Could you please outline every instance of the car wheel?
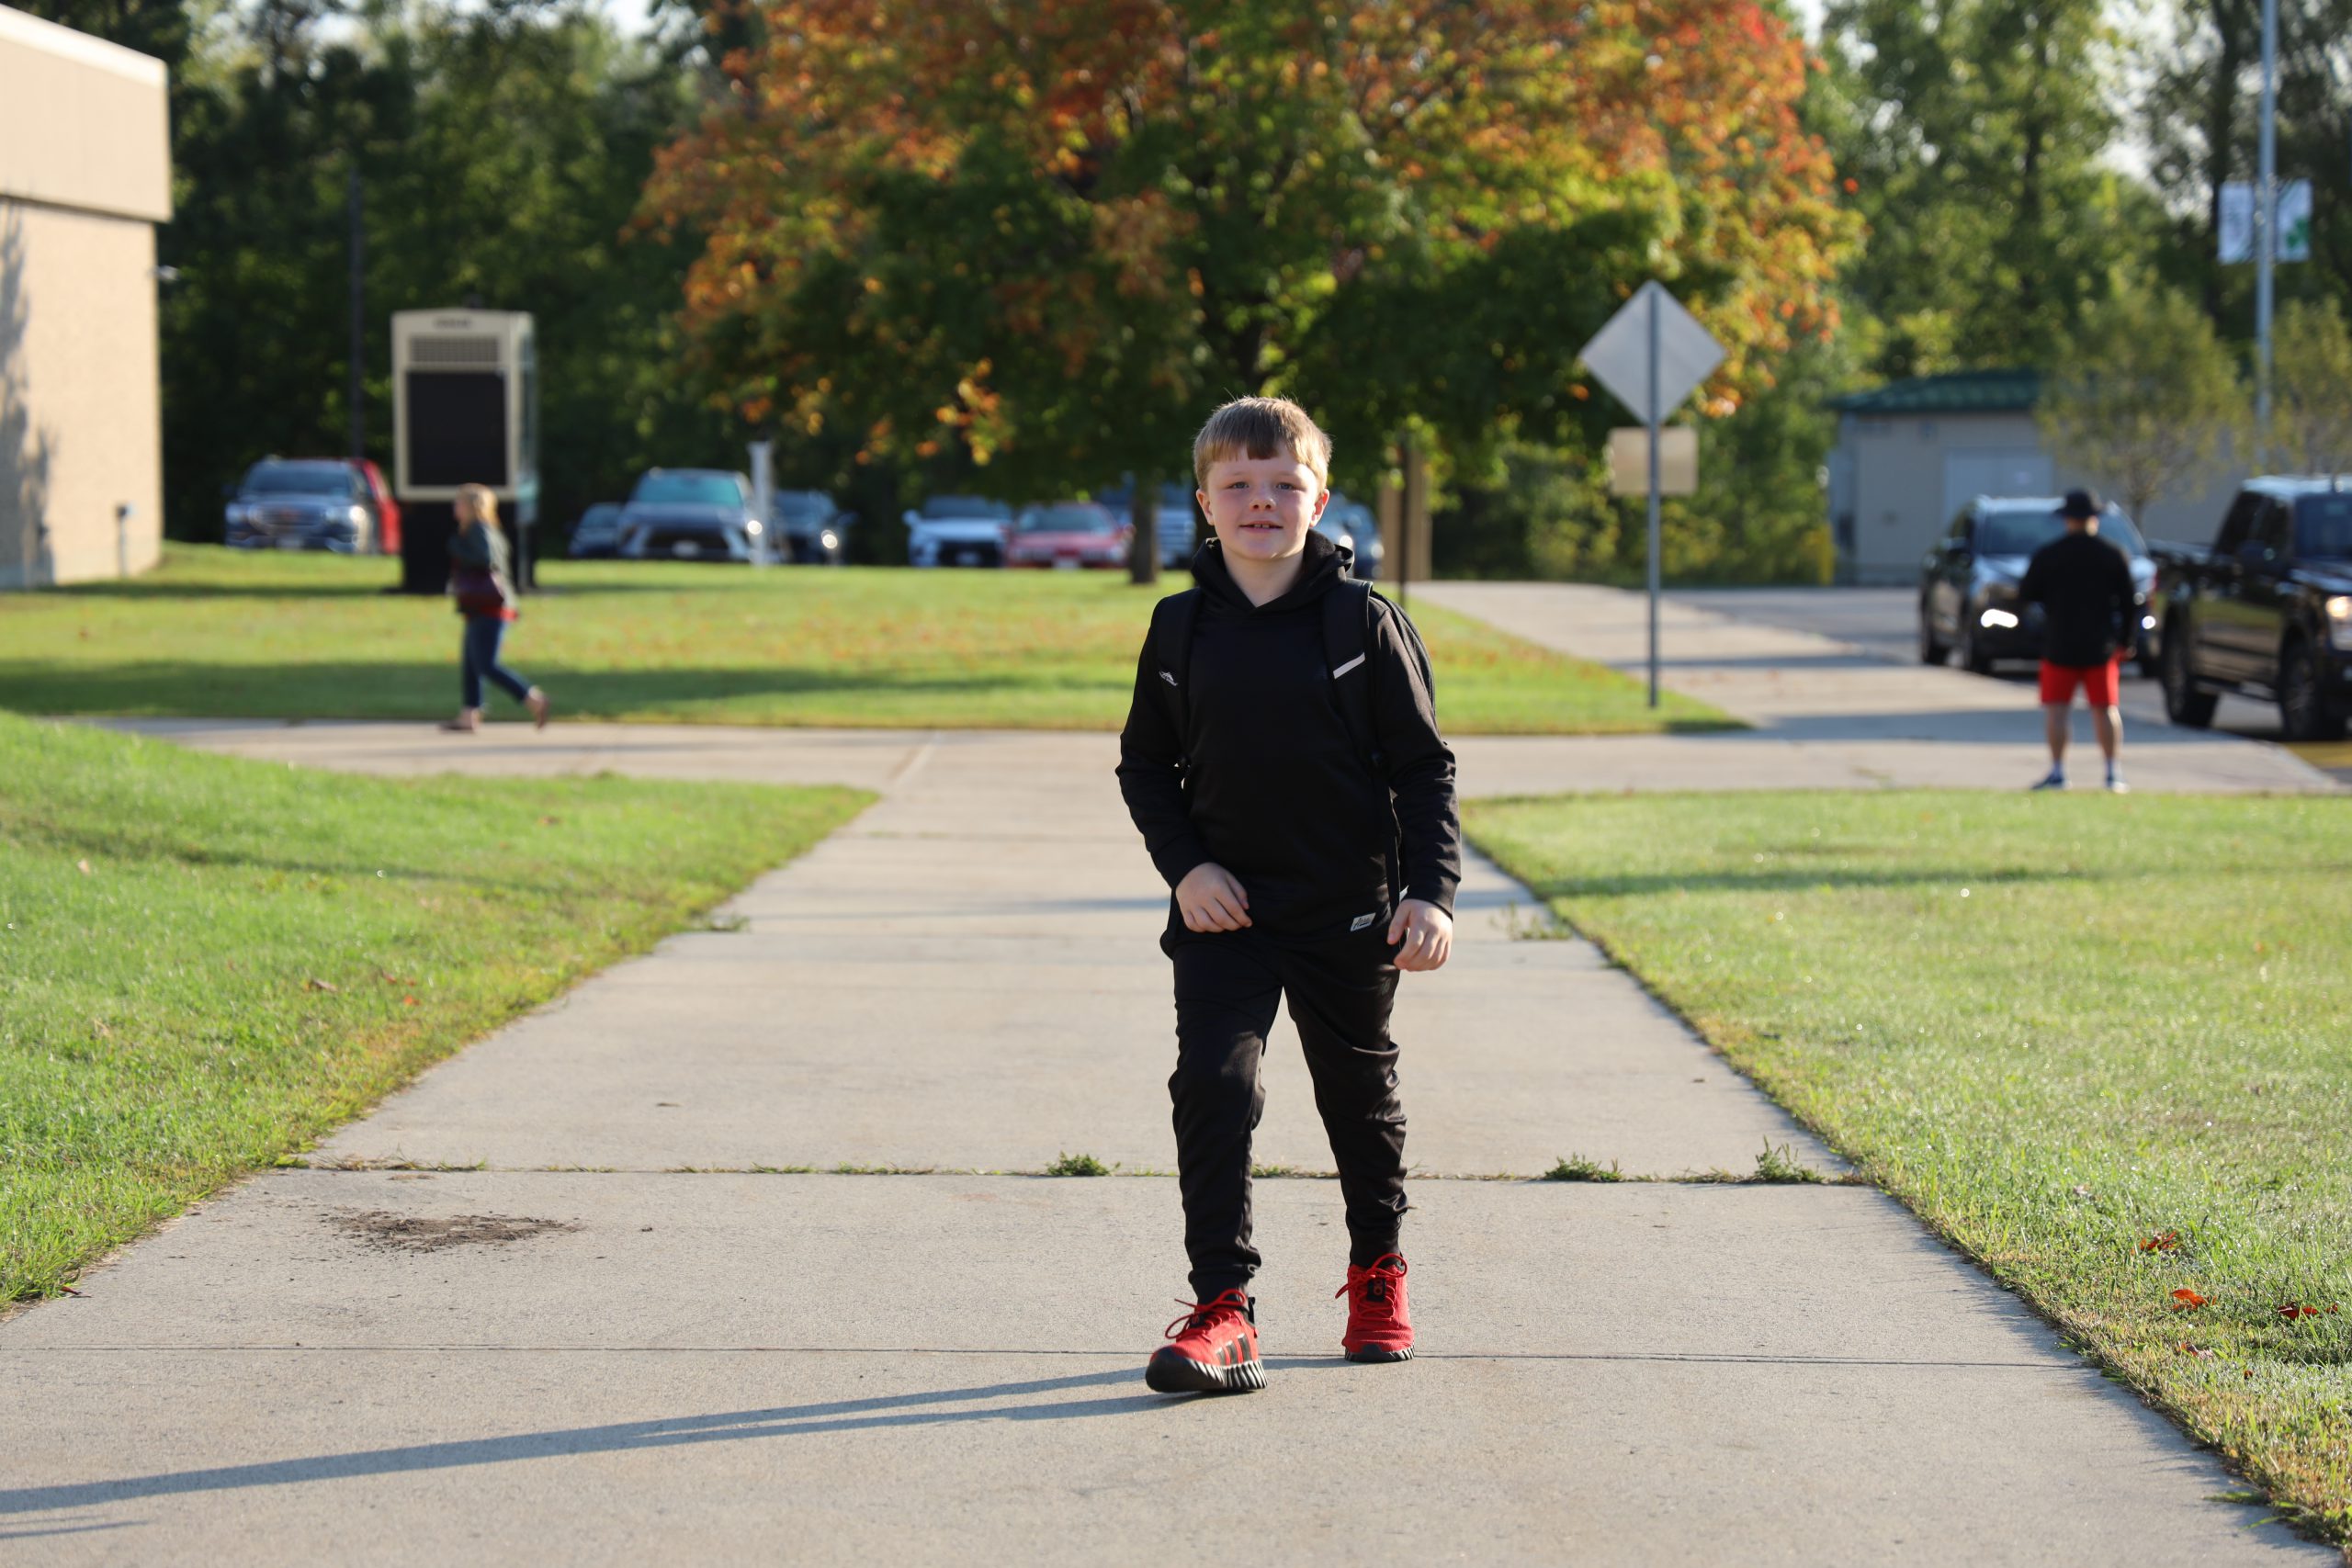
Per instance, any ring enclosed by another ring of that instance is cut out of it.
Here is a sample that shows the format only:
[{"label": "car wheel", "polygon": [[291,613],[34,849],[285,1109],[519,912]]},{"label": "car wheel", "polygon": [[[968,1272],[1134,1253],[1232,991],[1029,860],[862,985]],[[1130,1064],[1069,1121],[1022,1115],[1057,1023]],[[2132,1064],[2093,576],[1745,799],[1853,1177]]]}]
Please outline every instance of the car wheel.
[{"label": "car wheel", "polygon": [[2324,741],[2343,739],[2346,729],[2346,716],[2329,704],[2312,647],[2301,639],[2290,643],[2281,653],[2278,703],[2286,739],[2295,741]]},{"label": "car wheel", "polygon": [[1931,666],[1942,666],[1948,661],[1949,649],[1935,637],[1930,612],[1927,604],[1923,600],[1918,610],[1918,654],[1921,664]]},{"label": "car wheel", "polygon": [[2161,673],[2166,716],[2170,722],[2186,728],[2203,728],[2211,726],[2218,702],[2216,694],[2198,689],[2185,626],[2171,626],[2164,638]]},{"label": "car wheel", "polygon": [[1995,660],[1981,648],[1973,626],[1963,623],[1958,650],[1959,660],[1962,668],[1974,675],[1990,675],[1993,671]]}]

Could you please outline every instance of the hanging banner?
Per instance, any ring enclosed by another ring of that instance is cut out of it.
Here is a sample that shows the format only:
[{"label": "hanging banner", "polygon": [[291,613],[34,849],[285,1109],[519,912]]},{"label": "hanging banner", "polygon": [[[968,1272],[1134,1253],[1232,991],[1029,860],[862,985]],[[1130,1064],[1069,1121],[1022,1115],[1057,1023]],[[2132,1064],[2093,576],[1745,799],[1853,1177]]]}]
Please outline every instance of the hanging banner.
[{"label": "hanging banner", "polygon": [[2311,234],[2313,209],[2313,184],[2308,179],[2281,182],[2278,188],[2276,202],[2278,242],[2272,254],[2278,262],[2309,262],[2311,254]]},{"label": "hanging banner", "polygon": [[2243,264],[2253,260],[2256,211],[2254,186],[2250,182],[2230,181],[2222,186],[2218,205],[2217,228],[2220,264],[2226,265]]}]

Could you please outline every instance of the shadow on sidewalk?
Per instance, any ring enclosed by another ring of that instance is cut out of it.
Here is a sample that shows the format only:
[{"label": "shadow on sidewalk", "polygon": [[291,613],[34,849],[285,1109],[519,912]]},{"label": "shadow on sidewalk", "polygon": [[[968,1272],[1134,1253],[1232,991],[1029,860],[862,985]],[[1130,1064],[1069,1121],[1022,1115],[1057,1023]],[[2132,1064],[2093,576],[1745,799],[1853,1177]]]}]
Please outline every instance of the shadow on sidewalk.
[{"label": "shadow on sidewalk", "polygon": [[[982,1422],[1054,1420],[1128,1415],[1172,1407],[1170,1398],[1145,1391],[1137,1369],[900,1394],[447,1441],[54,1485],[0,1489],[0,1517],[155,1497],[458,1468],[587,1453],[620,1452],[715,1442],[887,1427]],[[1085,1389],[1124,1387],[1132,1391],[1087,1400],[1044,1397]],[[975,1402],[1025,1398],[1029,1403],[979,1404]]]}]

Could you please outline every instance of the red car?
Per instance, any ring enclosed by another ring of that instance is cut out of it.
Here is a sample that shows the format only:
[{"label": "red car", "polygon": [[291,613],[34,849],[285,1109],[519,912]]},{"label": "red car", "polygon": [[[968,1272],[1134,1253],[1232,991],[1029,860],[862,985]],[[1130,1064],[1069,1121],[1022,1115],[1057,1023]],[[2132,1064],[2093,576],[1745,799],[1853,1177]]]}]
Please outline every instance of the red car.
[{"label": "red car", "polygon": [[1118,569],[1126,566],[1132,528],[1103,505],[1082,502],[1065,502],[1023,509],[1016,517],[1009,533],[1005,566],[1066,569],[1092,568]]}]

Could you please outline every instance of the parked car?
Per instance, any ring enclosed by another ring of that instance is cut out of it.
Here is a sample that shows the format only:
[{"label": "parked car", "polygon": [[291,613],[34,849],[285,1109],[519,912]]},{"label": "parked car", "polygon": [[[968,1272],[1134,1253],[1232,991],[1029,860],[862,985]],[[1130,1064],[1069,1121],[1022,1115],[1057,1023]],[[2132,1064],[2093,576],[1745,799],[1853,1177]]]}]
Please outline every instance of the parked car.
[{"label": "parked car", "polygon": [[1012,520],[1012,509],[1003,502],[963,495],[941,495],[929,498],[920,509],[905,512],[910,564],[922,568],[948,566],[999,567],[1004,563],[1007,534]]},{"label": "parked car", "polygon": [[1065,569],[1099,568],[1120,569],[1125,567],[1134,533],[1128,523],[1102,504],[1088,502],[1064,502],[1023,509],[1014,521],[1007,550],[1006,566]]},{"label": "parked car", "polygon": [[567,554],[571,559],[610,558],[619,554],[621,503],[599,502],[589,505],[575,523],[569,536]]},{"label": "parked car", "polygon": [[[1162,569],[1189,567],[1198,545],[1198,521],[1192,491],[1180,484],[1170,482],[1160,485],[1155,517],[1155,541]],[[1096,499],[1132,525],[1132,484],[1125,483],[1099,492]]]},{"label": "parked car", "polygon": [[[1917,608],[1919,656],[1923,663],[1940,664],[1955,653],[1962,667],[1977,673],[1989,673],[1996,660],[2037,659],[2041,650],[2042,608],[2019,603],[2017,591],[2033,553],[2064,534],[2059,498],[1979,496],[1964,506],[1922,564]],[[2102,511],[2098,536],[2124,553],[2133,579],[2141,623],[2133,651],[2145,671],[2154,671],[2147,604],[2157,570],[2135,525],[2120,508],[2109,502]]]},{"label": "parked car", "polygon": [[1385,552],[1378,533],[1376,518],[1371,508],[1334,491],[1316,528],[1353,554],[1353,575],[1363,581],[1375,581],[1380,577]]},{"label": "parked car", "polygon": [[225,508],[224,539],[229,546],[243,548],[318,549],[347,554],[396,552],[401,545],[401,513],[378,466],[372,460],[342,458],[292,459],[272,457],[257,461],[232,491]]},{"label": "parked car", "polygon": [[773,507],[771,544],[781,558],[795,563],[841,565],[845,558],[845,531],[857,520],[855,514],[839,510],[826,492],[811,491],[787,491],[775,493]]},{"label": "parked car", "polygon": [[762,547],[765,525],[753,512],[752,485],[746,475],[723,470],[656,468],[642,475],[623,508],[618,524],[620,557],[632,559],[752,561]]},{"label": "parked car", "polygon": [[2263,477],[2249,480],[2232,503],[2211,549],[2167,544],[2159,547],[2156,604],[2165,706],[2173,722],[2199,728],[2211,724],[2220,693],[2233,692],[2277,702],[2288,738],[2301,740],[2341,739],[2352,710],[2352,475],[2314,478]]}]

